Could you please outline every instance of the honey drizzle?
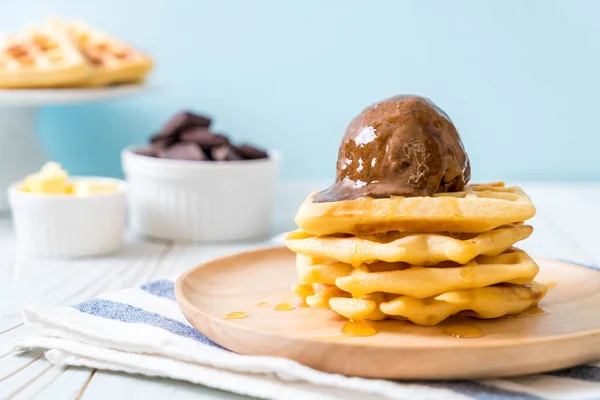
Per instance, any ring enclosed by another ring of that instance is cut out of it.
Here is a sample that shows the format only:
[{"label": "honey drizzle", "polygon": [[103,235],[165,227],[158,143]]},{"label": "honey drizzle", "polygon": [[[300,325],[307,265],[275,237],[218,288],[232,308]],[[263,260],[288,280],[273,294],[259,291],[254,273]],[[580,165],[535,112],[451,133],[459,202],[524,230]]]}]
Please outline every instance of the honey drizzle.
[{"label": "honey drizzle", "polygon": [[520,314],[520,315],[524,316],[531,315],[537,315],[546,313],[546,311],[541,308],[537,306],[533,307],[528,310]]},{"label": "honey drizzle", "polygon": [[542,315],[548,313],[545,310],[537,306],[535,306],[521,313],[515,315],[511,315],[507,317],[513,319],[518,318],[522,318],[530,316]]},{"label": "honey drizzle", "polygon": [[[237,319],[244,318],[250,315],[253,308],[267,307],[271,304],[265,301],[261,301],[254,306],[250,308],[245,311],[234,311],[227,314],[223,319]],[[288,301],[285,301],[280,303],[273,307],[273,310],[278,311],[286,311],[293,310],[297,308]],[[307,305],[303,302],[297,305],[298,308],[307,307]]]},{"label": "honey drizzle", "polygon": [[254,306],[244,311],[234,311],[229,313],[224,317],[222,318],[227,319],[239,319],[248,317],[251,313],[252,309],[256,307],[265,307],[270,306],[268,302],[261,301]]},{"label": "honey drizzle", "polygon": [[345,323],[341,329],[341,335],[337,335],[328,337],[320,337],[314,338],[321,340],[340,340],[355,337],[363,337],[372,336],[377,333],[376,329],[362,320],[350,320]]},{"label": "honey drizzle", "polygon": [[283,302],[281,303],[276,305],[273,309],[276,311],[287,311],[292,310],[295,308],[291,303],[287,302]]},{"label": "honey drizzle", "polygon": [[224,318],[227,319],[239,319],[247,317],[251,312],[250,308],[249,310],[243,311],[236,311],[228,313]]},{"label": "honey drizzle", "polygon": [[558,282],[549,282],[545,284],[549,290],[550,289],[551,289],[557,286],[558,284]]},{"label": "honey drizzle", "polygon": [[477,327],[472,325],[452,325],[454,326],[449,326],[444,329],[444,334],[458,338],[478,338],[483,336],[483,332]]},{"label": "honey drizzle", "polygon": [[362,336],[372,336],[377,333],[376,329],[369,325],[364,321],[360,320],[356,321],[354,320],[350,320],[345,323],[341,330],[344,335],[348,335],[349,337]]}]

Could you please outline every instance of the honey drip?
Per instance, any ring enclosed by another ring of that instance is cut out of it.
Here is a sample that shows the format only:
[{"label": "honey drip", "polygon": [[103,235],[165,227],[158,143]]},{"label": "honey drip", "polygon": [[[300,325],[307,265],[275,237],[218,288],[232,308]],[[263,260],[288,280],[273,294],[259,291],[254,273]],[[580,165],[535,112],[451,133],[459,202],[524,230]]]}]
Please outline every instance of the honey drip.
[{"label": "honey drip", "polygon": [[[261,301],[254,306],[250,308],[245,311],[236,311],[228,313],[224,318],[227,319],[238,319],[248,317],[251,313],[252,309],[260,307],[267,307],[271,305],[265,301]],[[290,302],[286,301],[276,305],[273,309],[277,311],[285,311],[292,310],[295,308]],[[300,304],[299,307],[303,307]]]},{"label": "honey drip", "polygon": [[559,284],[556,282],[549,282],[545,284],[548,288],[549,289],[551,289],[557,286]]},{"label": "honey drip", "polygon": [[455,325],[453,326],[449,326],[444,329],[444,334],[458,338],[478,338],[483,336],[483,332],[478,328],[474,326],[470,325]]},{"label": "honey drip", "polygon": [[250,316],[250,310],[245,310],[247,311],[236,311],[228,313],[224,318],[227,319],[239,319],[247,317],[249,314]]},{"label": "honey drip", "polygon": [[340,340],[349,338],[354,337],[361,337],[372,336],[376,334],[377,332],[375,328],[365,322],[361,320],[353,321],[355,320],[348,320],[343,326],[341,330],[342,335],[338,335],[327,337],[318,337],[315,339],[326,340]]},{"label": "honey drip", "polygon": [[372,336],[376,334],[376,330],[365,322],[360,320],[358,321],[350,320],[343,325],[341,332],[345,335],[350,337],[359,336]]},{"label": "honey drip", "polygon": [[273,309],[277,311],[287,311],[292,310],[295,308],[291,303],[287,302],[283,302],[281,303],[276,305]]},{"label": "honey drip", "polygon": [[515,318],[521,318],[525,317],[539,315],[544,314],[547,312],[545,310],[537,306],[534,307],[529,309],[519,314],[509,316],[508,318],[514,319]]},{"label": "honey drip", "polygon": [[544,314],[546,311],[541,308],[536,306],[522,313],[521,315],[535,315]]}]

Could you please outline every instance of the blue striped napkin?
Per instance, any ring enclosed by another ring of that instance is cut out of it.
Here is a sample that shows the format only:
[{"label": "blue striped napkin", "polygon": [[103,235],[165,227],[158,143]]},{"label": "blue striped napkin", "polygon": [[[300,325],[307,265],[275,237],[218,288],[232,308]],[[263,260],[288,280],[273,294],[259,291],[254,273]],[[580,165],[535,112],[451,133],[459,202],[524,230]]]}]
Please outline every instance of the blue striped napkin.
[{"label": "blue striped napkin", "polygon": [[36,333],[18,341],[13,348],[22,352],[36,347],[45,349],[46,358],[53,364],[79,366],[178,379],[240,394],[269,399],[379,399],[478,399],[487,400],[510,399],[600,399],[600,364],[587,365],[551,373],[525,377],[476,381],[428,382],[400,382],[347,377],[318,371],[282,358],[239,355],[222,348],[193,328],[182,315],[175,301],[173,280],[159,280],[139,287],[108,294],[70,307],[61,307],[48,310],[32,305],[24,306],[23,315],[26,322],[37,325]]}]

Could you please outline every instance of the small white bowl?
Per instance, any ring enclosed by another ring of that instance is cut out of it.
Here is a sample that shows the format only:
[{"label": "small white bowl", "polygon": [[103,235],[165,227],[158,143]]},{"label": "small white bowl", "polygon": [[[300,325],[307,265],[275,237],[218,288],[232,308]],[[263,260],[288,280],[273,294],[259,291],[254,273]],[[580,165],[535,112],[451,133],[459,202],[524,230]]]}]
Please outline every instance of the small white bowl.
[{"label": "small white bowl", "polygon": [[123,167],[128,184],[130,226],[132,230],[144,236],[174,240],[212,242],[219,241],[236,241],[268,236],[270,230],[275,198],[279,159],[279,152],[269,150],[269,158],[265,159],[219,162],[211,161],[193,161],[162,159],[140,155],[134,152],[135,148],[127,148],[122,153]]},{"label": "small white bowl", "polygon": [[87,180],[117,184],[117,191],[84,196],[30,193],[18,189],[21,183],[12,184],[7,191],[12,212],[13,223],[20,249],[28,253],[41,257],[51,257],[64,258],[94,256],[112,252],[121,247],[123,240],[126,208],[125,195],[125,184],[122,180],[97,177],[70,177],[68,181]]}]

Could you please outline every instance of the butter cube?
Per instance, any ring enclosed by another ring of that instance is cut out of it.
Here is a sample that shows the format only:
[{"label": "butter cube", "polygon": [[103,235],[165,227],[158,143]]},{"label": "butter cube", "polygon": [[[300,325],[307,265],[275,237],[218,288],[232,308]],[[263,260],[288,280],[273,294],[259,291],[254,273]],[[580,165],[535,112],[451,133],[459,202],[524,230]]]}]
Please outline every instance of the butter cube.
[{"label": "butter cube", "polygon": [[27,176],[24,183],[24,190],[33,193],[54,194],[65,194],[69,192],[69,186],[67,182],[68,176],[67,172],[63,170],[61,166],[58,163],[50,162],[43,166],[41,170],[38,173]]}]

